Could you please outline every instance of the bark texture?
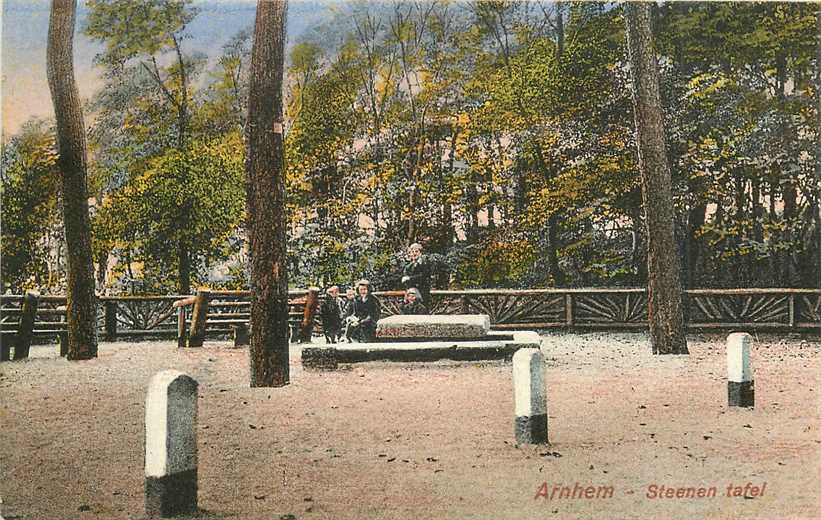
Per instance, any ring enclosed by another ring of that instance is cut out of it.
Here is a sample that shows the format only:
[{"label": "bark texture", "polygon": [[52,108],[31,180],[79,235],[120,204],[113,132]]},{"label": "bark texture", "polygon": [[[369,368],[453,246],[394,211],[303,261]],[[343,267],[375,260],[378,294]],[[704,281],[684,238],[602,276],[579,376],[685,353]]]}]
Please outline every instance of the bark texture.
[{"label": "bark texture", "polygon": [[624,4],[637,138],[639,165],[642,183],[642,195],[646,216],[648,244],[648,313],[651,343],[654,354],[687,354],[680,274],[680,261],[674,233],[674,209],[672,199],[671,174],[667,159],[659,86],[658,72],[651,30],[651,3],[631,3]]},{"label": "bark texture", "polygon": [[97,356],[95,280],[93,266],[88,205],[86,149],[85,131],[79,94],[74,75],[73,56],[73,41],[76,13],[76,0],[52,0],[47,46],[47,74],[56,120],[58,154],[58,167],[61,177],[63,212],[68,265],[67,310],[68,336],[68,360],[90,359]]},{"label": "bark texture", "polygon": [[252,300],[251,305],[250,381],[252,387],[285,386],[289,381],[289,353],[285,199],[282,112],[282,91],[287,0],[258,0],[251,62],[247,133],[246,187],[247,193],[248,231],[250,251]]},{"label": "bark texture", "polygon": [[821,288],[821,199],[821,164],[821,4],[816,11],[816,68],[815,72],[816,88],[816,131],[815,154],[815,187],[812,199],[811,210],[814,221],[812,246],[814,247],[814,255],[813,268],[816,287]]}]

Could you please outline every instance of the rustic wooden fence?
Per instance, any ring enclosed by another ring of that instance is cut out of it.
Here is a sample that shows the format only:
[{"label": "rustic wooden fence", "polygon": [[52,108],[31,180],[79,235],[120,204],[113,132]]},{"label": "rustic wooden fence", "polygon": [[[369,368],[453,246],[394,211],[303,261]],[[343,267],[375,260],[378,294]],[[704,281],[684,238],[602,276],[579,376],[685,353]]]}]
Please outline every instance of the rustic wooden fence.
[{"label": "rustic wooden fence", "polygon": [[[641,329],[647,327],[647,295],[645,289],[609,289],[457,290],[432,291],[432,311],[437,314],[489,314],[494,329]],[[684,299],[689,329],[741,329],[821,331],[821,289],[698,289],[685,291]],[[98,330],[103,341],[134,338],[183,338],[192,319],[193,305],[173,305],[177,301],[194,302],[193,296],[170,295],[166,296],[101,296],[98,311]],[[39,295],[30,293],[26,295],[0,295],[0,341],[5,352],[12,342],[30,343],[33,338],[56,339],[65,332],[65,296]],[[245,291],[208,292],[211,326],[206,329],[213,334],[227,333],[236,320],[247,320],[250,293]],[[397,313],[403,296],[401,291],[375,292],[380,299],[384,316]],[[289,292],[289,299],[307,298],[309,290]]]}]

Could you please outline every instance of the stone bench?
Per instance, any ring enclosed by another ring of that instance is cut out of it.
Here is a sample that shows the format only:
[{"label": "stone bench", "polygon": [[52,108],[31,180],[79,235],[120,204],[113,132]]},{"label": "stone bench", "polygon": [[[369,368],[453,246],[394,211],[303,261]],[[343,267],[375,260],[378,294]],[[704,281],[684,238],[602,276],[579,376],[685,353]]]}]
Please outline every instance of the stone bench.
[{"label": "stone bench", "polygon": [[302,363],[306,368],[321,369],[335,369],[341,364],[377,361],[436,361],[445,359],[459,361],[510,360],[515,352],[521,348],[539,348],[541,343],[538,333],[531,331],[519,331],[511,333],[489,332],[488,337],[497,339],[472,340],[438,340],[428,341],[360,343],[338,344],[320,347],[305,347],[302,351]]}]

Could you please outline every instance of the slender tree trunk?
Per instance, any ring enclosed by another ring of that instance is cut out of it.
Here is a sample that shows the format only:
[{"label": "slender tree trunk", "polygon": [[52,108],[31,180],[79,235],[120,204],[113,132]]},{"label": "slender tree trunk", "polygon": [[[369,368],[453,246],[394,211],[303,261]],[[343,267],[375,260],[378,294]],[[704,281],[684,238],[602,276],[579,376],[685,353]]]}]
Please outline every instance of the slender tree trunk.
[{"label": "slender tree trunk", "polygon": [[[763,208],[761,202],[761,182],[759,177],[754,175],[751,180],[751,218],[752,222],[751,237],[753,241],[759,244],[763,243],[764,238],[762,222],[763,216]],[[756,280],[758,284],[769,278],[765,269],[762,269],[762,263],[758,258],[758,254],[751,254],[748,261],[749,271],[753,280]]]},{"label": "slender tree trunk", "polygon": [[282,91],[287,0],[258,0],[251,62],[247,133],[246,184],[251,273],[251,314],[250,387],[285,386],[289,381],[288,291],[286,264],[286,227],[283,142]]},{"label": "slender tree trunk", "polygon": [[[705,279],[709,273],[710,287],[723,287],[725,266],[725,262],[720,259],[726,248],[726,238],[720,238],[713,246],[711,251],[712,255],[711,259],[705,259],[705,268],[704,273]],[[716,229],[721,229],[725,219],[723,202],[719,202],[716,206],[716,210],[713,219],[714,225]],[[709,264],[708,261],[715,262]]]},{"label": "slender tree trunk", "polygon": [[177,245],[178,267],[178,288],[179,294],[184,295],[191,294],[191,257],[190,252],[184,239],[180,238]]},{"label": "slender tree trunk", "polygon": [[671,175],[666,153],[657,66],[650,27],[652,6],[648,3],[628,3],[624,5],[638,148],[639,165],[641,174],[643,201],[647,217],[648,253],[648,312],[651,344],[655,354],[687,354],[680,274],[680,261],[674,235],[674,226]]},{"label": "slender tree trunk", "polygon": [[779,281],[782,286],[787,287],[791,285],[794,271],[794,247],[792,230],[794,226],[793,220],[797,215],[797,207],[796,203],[797,195],[796,181],[791,171],[791,166],[797,166],[795,157],[797,136],[794,128],[787,117],[788,116],[786,99],[788,86],[787,75],[787,57],[783,52],[776,56],[777,97],[779,102],[779,108],[783,113],[780,135],[782,142],[782,151],[786,152],[787,157],[786,164],[782,164],[780,182],[782,189],[784,231],[781,235],[781,245],[786,247],[780,255],[779,263],[780,267]]},{"label": "slender tree trunk", "polygon": [[[733,246],[737,252],[747,233],[745,224],[746,220],[746,180],[742,177],[743,172],[739,171],[735,181],[734,202],[735,210],[734,219],[736,232],[733,237]],[[733,258],[732,263],[733,282],[735,286],[745,287],[749,287],[749,279],[746,267],[746,259],[737,253]]]},{"label": "slender tree trunk", "polygon": [[687,252],[688,257],[687,264],[687,288],[694,288],[698,286],[698,276],[699,272],[698,265],[701,258],[701,242],[697,236],[697,234],[704,224],[706,219],[707,206],[703,203],[691,208],[688,215]]},{"label": "slender tree trunk", "polygon": [[[775,175],[771,175],[769,181],[769,195],[768,214],[767,218],[769,226],[774,227],[777,220],[776,205],[776,197],[778,194],[778,180]],[[770,283],[774,285],[780,285],[780,253],[771,245],[768,258],[769,270],[771,274]],[[777,237],[770,242],[777,242]]]},{"label": "slender tree trunk", "polygon": [[58,166],[62,178],[63,212],[68,261],[67,314],[69,346],[67,356],[68,360],[82,360],[97,357],[96,316],[96,299],[88,205],[85,131],[78,89],[74,78],[73,51],[73,38],[76,14],[76,0],[52,0],[47,49],[47,75],[55,112],[57,126]]},{"label": "slender tree trunk", "polygon": [[[441,194],[443,194],[442,199],[442,226],[440,231],[441,245],[441,251],[446,252],[453,244],[454,235],[453,214],[452,205],[449,197],[444,196],[445,190],[444,182],[442,182]],[[453,177],[455,165],[455,158],[459,132],[458,128],[454,127],[452,131],[448,161],[448,174],[449,178]]]}]

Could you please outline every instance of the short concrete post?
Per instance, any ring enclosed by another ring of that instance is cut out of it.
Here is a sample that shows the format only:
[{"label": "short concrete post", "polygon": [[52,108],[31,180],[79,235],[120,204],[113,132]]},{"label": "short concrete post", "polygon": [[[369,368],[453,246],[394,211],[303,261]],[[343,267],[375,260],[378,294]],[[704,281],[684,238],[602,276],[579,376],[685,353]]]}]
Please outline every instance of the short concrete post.
[{"label": "short concrete post", "polygon": [[145,447],[145,509],[147,517],[168,517],[197,512],[197,395],[198,383],[188,375],[175,370],[166,370],[156,374],[150,381],[146,399]]},{"label": "short concrete post", "polygon": [[517,350],[513,357],[513,375],[515,414],[515,436],[517,444],[548,444],[548,425],[544,384],[544,359],[539,349],[531,348]]},{"label": "short concrete post", "polygon": [[728,406],[749,407],[754,407],[754,384],[750,362],[750,348],[752,344],[752,335],[745,333],[731,333],[727,339],[728,394]]}]

